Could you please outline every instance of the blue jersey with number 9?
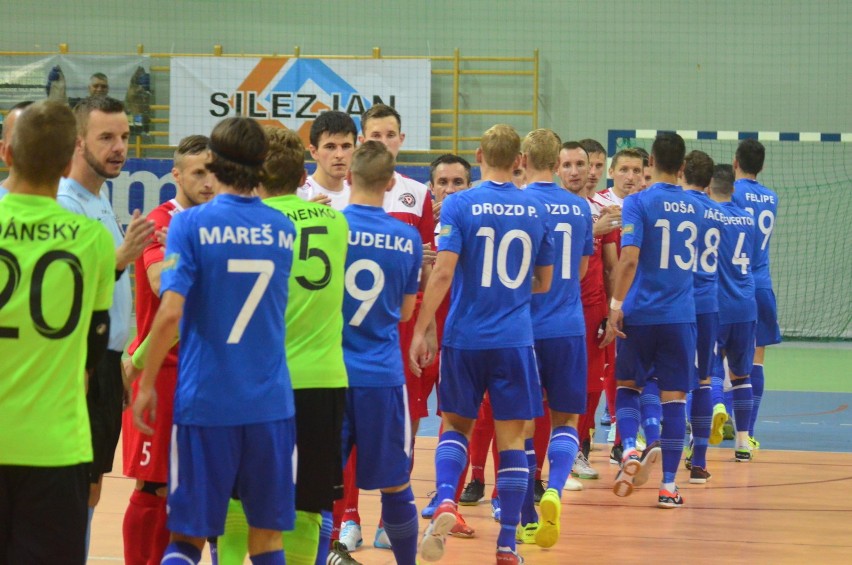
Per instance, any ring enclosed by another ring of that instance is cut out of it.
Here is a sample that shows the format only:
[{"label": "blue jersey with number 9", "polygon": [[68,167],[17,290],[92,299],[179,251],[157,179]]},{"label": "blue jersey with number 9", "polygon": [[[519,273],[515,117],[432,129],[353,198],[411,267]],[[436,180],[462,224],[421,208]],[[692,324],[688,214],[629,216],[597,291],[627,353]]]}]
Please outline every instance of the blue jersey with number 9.
[{"label": "blue jersey with number 9", "polygon": [[293,394],[286,363],[284,323],[295,228],[287,217],[257,199],[222,193],[208,203],[188,210],[174,217],[169,230],[161,280],[161,292],[172,291],[185,297],[181,331],[178,379],[174,403],[174,422],[181,425],[230,426],[281,420],[294,416]]},{"label": "blue jersey with number 9", "polygon": [[752,268],[756,288],[767,289],[772,289],[772,284],[769,266],[769,250],[771,237],[773,232],[777,215],[778,197],[775,192],[764,186],[755,180],[743,178],[735,181],[734,186],[733,202],[751,214],[755,220],[755,227],[754,250],[752,254]]}]

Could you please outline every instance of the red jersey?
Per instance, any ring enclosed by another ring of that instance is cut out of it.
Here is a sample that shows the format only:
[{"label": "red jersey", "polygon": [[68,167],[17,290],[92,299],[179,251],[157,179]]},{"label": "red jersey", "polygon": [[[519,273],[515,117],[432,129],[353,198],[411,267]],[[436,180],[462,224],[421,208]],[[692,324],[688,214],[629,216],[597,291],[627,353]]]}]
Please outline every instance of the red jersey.
[{"label": "red jersey", "polygon": [[[147,245],[135,263],[136,291],[136,316],[137,334],[128,349],[129,355],[133,353],[149,333],[160,302],[159,296],[155,295],[150,285],[147,274],[147,270],[152,264],[162,261],[164,257],[164,246],[152,237],[152,241]],[[153,222],[158,231],[169,225],[173,216],[184,209],[173,199],[162,204],[150,212],[146,219]],[[176,345],[169,352],[164,362],[164,366],[177,366],[177,358],[178,346]]]},{"label": "red jersey", "polygon": [[[586,276],[581,281],[581,302],[585,307],[606,302],[602,253],[603,244],[618,242],[620,238],[620,230],[615,230],[607,235],[593,237],[594,251],[589,260]],[[602,204],[600,200],[593,197],[588,199],[592,214],[593,221],[597,222],[600,216],[602,208],[609,205],[609,203]]]},{"label": "red jersey", "polygon": [[[623,208],[623,202],[624,200],[614,193],[610,187],[595,194],[592,198],[597,204],[603,207],[613,206],[614,205]],[[616,234],[615,239],[617,254],[620,258],[621,244],[621,227],[616,228],[611,234]]]},{"label": "red jersey", "polygon": [[385,194],[383,208],[390,215],[416,228],[420,235],[423,243],[430,243],[434,248],[434,231],[435,225],[432,210],[431,196],[425,185],[412,179],[395,172],[394,177],[396,181],[391,191]]}]

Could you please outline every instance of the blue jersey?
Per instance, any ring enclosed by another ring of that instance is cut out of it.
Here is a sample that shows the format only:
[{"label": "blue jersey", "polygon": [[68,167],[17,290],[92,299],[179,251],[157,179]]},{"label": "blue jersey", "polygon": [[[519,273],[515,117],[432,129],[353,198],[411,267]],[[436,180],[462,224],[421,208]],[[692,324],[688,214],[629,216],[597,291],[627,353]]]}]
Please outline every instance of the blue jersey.
[{"label": "blue jersey", "polygon": [[553,265],[554,251],[550,232],[545,221],[547,212],[543,204],[533,195],[520,190],[511,183],[499,184],[486,180],[474,189],[452,194],[445,199],[441,211],[442,224],[438,251],[449,251],[459,255],[451,290],[450,308],[445,324],[443,344],[459,349],[473,350],[523,347],[534,345],[530,306],[534,266]]},{"label": "blue jersey", "polygon": [[719,312],[718,297],[718,252],[721,235],[721,218],[722,212],[718,204],[708,197],[705,193],[692,190],[684,190],[685,194],[693,198],[702,205],[704,210],[702,221],[699,227],[699,235],[696,241],[697,257],[693,271],[694,275],[694,295],[696,311],[696,315]]},{"label": "blue jersey", "polygon": [[703,221],[703,205],[685,193],[680,186],[663,183],[656,183],[646,190],[626,198],[622,210],[622,247],[635,246],[640,248],[639,262],[633,283],[626,296],[623,307],[625,324],[642,325],[689,323],[696,321],[693,285],[693,266],[698,257],[697,243],[700,225]]},{"label": "blue jersey", "polygon": [[349,387],[391,387],[405,384],[398,328],[401,307],[405,295],[416,295],[419,284],[419,275],[422,262],[422,242],[417,230],[387,214],[382,208],[362,205],[350,205],[342,211],[349,223],[349,246],[346,259],[343,339],[344,360],[349,378]]},{"label": "blue jersey", "polygon": [[753,217],[733,202],[720,203],[723,225],[721,242],[719,248],[719,324],[727,324],[756,321],[757,317],[757,308],[755,298],[755,284],[752,272],[751,255],[754,249],[755,225]]},{"label": "blue jersey", "polygon": [[230,426],[281,420],[294,416],[293,396],[284,349],[284,324],[295,227],[286,216],[262,203],[259,199],[221,193],[209,203],[189,209],[175,216],[170,225],[161,282],[161,292],[172,291],[186,297],[180,331],[181,338],[178,379],[174,402],[174,420],[175,424],[205,426]]},{"label": "blue jersey", "polygon": [[526,193],[532,195],[544,204],[547,213],[546,222],[552,235],[555,251],[553,280],[549,292],[532,295],[531,309],[534,335],[535,339],[581,336],[585,335],[583,308],[580,297],[580,264],[583,257],[594,253],[592,229],[593,221],[588,201],[575,195],[553,183],[531,183],[525,189]]},{"label": "blue jersey", "polygon": [[770,239],[774,230],[777,215],[778,197],[776,193],[755,180],[749,179],[738,179],[734,184],[733,202],[750,213],[756,219],[754,249],[751,257],[753,274],[756,288],[771,289],[772,285],[769,264]]}]

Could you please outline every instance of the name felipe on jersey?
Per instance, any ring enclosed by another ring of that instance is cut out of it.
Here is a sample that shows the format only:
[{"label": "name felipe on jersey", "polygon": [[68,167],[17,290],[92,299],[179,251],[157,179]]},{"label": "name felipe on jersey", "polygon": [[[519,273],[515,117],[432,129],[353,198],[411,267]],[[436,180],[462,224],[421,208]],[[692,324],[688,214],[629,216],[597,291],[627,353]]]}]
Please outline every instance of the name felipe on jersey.
[{"label": "name felipe on jersey", "polygon": [[775,199],[774,195],[766,194],[758,194],[750,192],[746,192],[744,195],[745,200],[753,202],[762,203],[768,202],[773,204],[775,203]]},{"label": "name felipe on jersey", "polygon": [[747,225],[754,226],[754,221],[751,216],[729,216],[718,210],[707,208],[704,215],[705,219],[711,219],[726,225]]},{"label": "name felipe on jersey", "polygon": [[695,213],[695,210],[692,204],[682,201],[677,201],[673,202],[663,201],[664,211],[668,212],[685,213]]},{"label": "name felipe on jersey", "polygon": [[55,224],[32,224],[16,222],[12,219],[9,223],[4,226],[0,223],[0,237],[7,239],[12,239],[26,241],[46,241],[52,239],[73,240],[75,239],[80,226],[75,224],[67,224],[63,223]]},{"label": "name felipe on jersey", "polygon": [[388,234],[363,232],[357,231],[350,231],[348,238],[349,245],[365,247],[371,247],[401,252],[409,254],[413,254],[413,244],[412,240],[403,236],[395,236]]},{"label": "name felipe on jersey", "polygon": [[545,203],[548,213],[552,215],[568,215],[572,214],[578,216],[583,216],[583,212],[580,206],[576,205],[558,204]]},{"label": "name felipe on jersey", "polygon": [[525,206],[518,204],[486,203],[476,203],[471,205],[471,211],[473,216],[482,215],[524,216],[538,217],[536,207],[532,206]]},{"label": "name felipe on jersey", "polygon": [[[200,245],[218,244],[263,245],[267,246],[274,245],[276,240],[272,228],[269,224],[263,224],[262,227],[228,226],[199,227]],[[278,230],[277,246],[288,249],[293,249],[294,235]]]}]

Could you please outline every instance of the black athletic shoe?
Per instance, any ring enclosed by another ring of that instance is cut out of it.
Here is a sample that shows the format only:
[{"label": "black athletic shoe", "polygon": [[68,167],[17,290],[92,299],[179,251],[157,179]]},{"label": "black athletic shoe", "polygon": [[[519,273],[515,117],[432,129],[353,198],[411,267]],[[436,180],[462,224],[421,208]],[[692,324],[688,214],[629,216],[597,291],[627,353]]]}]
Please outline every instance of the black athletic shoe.
[{"label": "black athletic shoe", "polygon": [[474,506],[484,499],[484,494],[485,484],[476,479],[472,479],[465,487],[460,497],[459,502],[460,505],[470,506]]},{"label": "black athletic shoe", "polygon": [[611,450],[610,455],[610,464],[621,465],[622,460],[623,456],[623,446],[620,444],[614,444]]},{"label": "black athletic shoe", "polygon": [[689,484],[704,484],[711,478],[711,474],[705,469],[701,467],[696,466],[692,466],[690,470],[690,475]]},{"label": "black athletic shoe", "polygon": [[611,424],[611,417],[607,407],[605,407],[605,409],[600,420],[600,424],[605,427],[609,427]]},{"label": "black athletic shoe", "polygon": [[534,483],[534,503],[539,504],[542,497],[546,489],[545,485],[543,480],[535,480]]}]

